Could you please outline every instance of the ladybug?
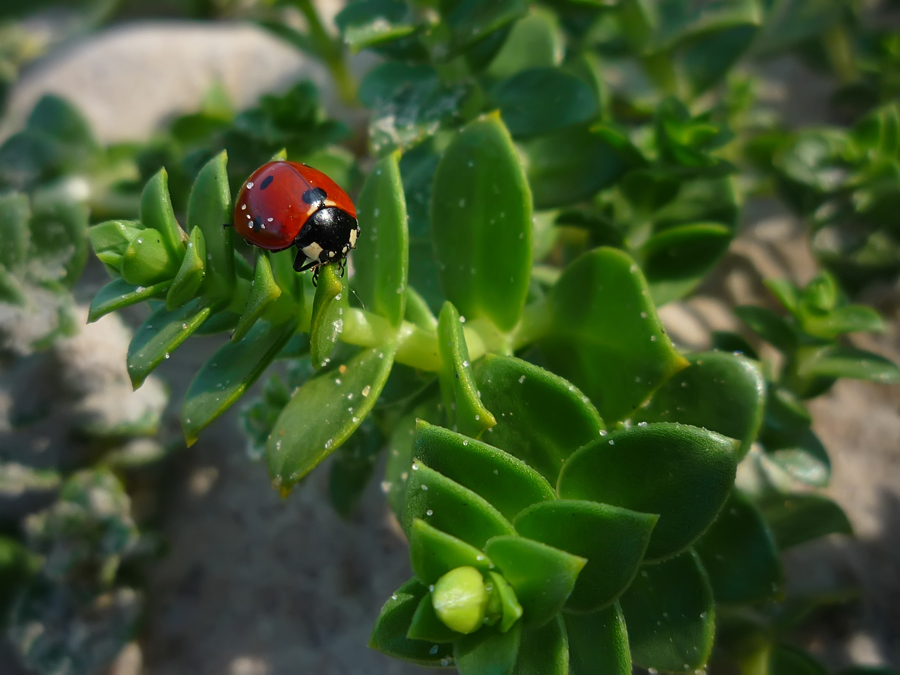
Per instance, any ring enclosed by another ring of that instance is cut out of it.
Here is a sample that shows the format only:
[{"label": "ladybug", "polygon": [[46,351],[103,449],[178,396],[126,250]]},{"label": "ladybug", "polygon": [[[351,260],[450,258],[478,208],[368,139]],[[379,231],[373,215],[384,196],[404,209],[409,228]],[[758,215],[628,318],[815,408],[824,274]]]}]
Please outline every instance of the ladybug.
[{"label": "ladybug", "polygon": [[355,207],[346,193],[327,175],[305,164],[287,161],[272,161],[258,168],[243,184],[235,202],[233,225],[238,234],[257,247],[272,251],[280,251],[295,246],[299,249],[293,265],[297,273],[313,268],[315,281],[320,266],[331,263],[339,263],[342,275],[347,253],[355,248],[360,233]]}]

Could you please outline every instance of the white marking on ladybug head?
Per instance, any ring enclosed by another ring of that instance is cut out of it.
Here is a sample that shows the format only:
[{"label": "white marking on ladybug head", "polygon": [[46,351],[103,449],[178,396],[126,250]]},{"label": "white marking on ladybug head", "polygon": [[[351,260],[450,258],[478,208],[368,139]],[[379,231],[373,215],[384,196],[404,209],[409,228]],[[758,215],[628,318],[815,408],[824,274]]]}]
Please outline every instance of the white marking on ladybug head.
[{"label": "white marking on ladybug head", "polygon": [[314,242],[306,246],[301,249],[304,254],[308,259],[317,261],[323,250],[323,249],[318,243]]},{"label": "white marking on ladybug head", "polygon": [[343,250],[342,248],[342,253],[345,254],[349,251],[349,245],[344,245]]},{"label": "white marking on ladybug head", "polygon": [[358,232],[358,227],[357,229],[351,230],[349,237],[350,246],[354,248],[357,240]]},{"label": "white marking on ladybug head", "polygon": [[333,251],[328,251],[328,256],[329,258],[333,258],[335,256],[335,252]]}]

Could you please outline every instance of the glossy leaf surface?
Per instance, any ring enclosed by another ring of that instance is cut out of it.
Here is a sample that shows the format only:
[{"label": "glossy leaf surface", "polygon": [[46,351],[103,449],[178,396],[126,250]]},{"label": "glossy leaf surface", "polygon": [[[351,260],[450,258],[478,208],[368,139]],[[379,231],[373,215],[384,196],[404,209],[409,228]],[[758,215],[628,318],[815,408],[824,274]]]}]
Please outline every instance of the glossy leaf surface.
[{"label": "glossy leaf surface", "polygon": [[589,397],[607,424],[626,418],[664,381],[688,364],[675,351],[660,322],[645,282],[633,260],[621,251],[609,248],[599,248],[583,255],[568,266],[548,297],[552,318],[551,330],[540,346],[552,370],[567,378]]},{"label": "glossy leaf surface", "polygon": [[758,364],[746,358],[722,352],[703,352],[687,356],[689,366],[672,376],[655,393],[647,406],[640,408],[633,418],[633,422],[678,422],[712,430],[740,442],[738,459],[748,452],[760,426],[765,408],[766,384]]},{"label": "glossy leaf surface", "polygon": [[798,493],[770,498],[760,504],[761,511],[772,532],[779,548],[784,549],[833,533],[853,534],[852,527],[846,515],[839,505],[825,496],[812,493]]},{"label": "glossy leaf surface", "polygon": [[631,656],[628,641],[628,633],[618,602],[602,610],[588,614],[563,614],[569,648],[569,675],[593,675],[598,672],[607,675],[630,675],[632,671]]},{"label": "glossy leaf surface", "polygon": [[407,632],[421,600],[428,592],[427,587],[414,579],[401,586],[385,604],[382,608],[369,641],[369,647],[393,657],[427,667],[439,667],[443,665],[449,665],[452,659],[452,645],[443,645],[407,638]]},{"label": "glossy leaf surface", "polygon": [[523,621],[529,625],[544,625],[559,613],[573,589],[580,571],[586,563],[585,559],[532,540],[517,536],[500,536],[488,540],[485,551],[512,587],[523,610]]},{"label": "glossy leaf surface", "polygon": [[716,602],[727,604],[754,603],[775,598],[780,593],[783,579],[782,563],[774,540],[760,512],[747,497],[734,490],[714,523],[697,542],[695,549],[708,575]]},{"label": "glossy leaf surface", "polygon": [[[174,213],[168,189],[168,176],[165,169],[160,169],[146,184],[142,193],[140,208],[140,221],[145,227],[154,229],[159,232],[166,250],[171,257],[179,260],[185,251],[184,234],[177,222]],[[230,218],[221,222],[230,222]]]},{"label": "glossy leaf surface", "polygon": [[709,582],[697,555],[690,550],[664,563],[644,566],[620,602],[627,626],[631,652],[634,663],[645,668],[676,672],[691,672],[704,666],[712,650],[715,625],[715,607]]},{"label": "glossy leaf surface", "polygon": [[166,299],[166,309],[173,310],[185,304],[191,300],[201,285],[205,275],[206,255],[206,247],[201,228],[195,228],[192,232],[177,273],[171,283]]},{"label": "glossy leaf surface", "polygon": [[189,386],[181,412],[183,429],[188,445],[196,441],[199,432],[237,401],[276,358],[295,332],[297,326],[291,321],[276,326],[264,321],[256,324],[239,343],[228,342],[218,349],[201,368]]},{"label": "glossy leaf surface", "polygon": [[482,549],[490,537],[515,533],[512,525],[489,503],[472,491],[431,469],[420,461],[414,461],[407,484],[406,500],[402,522],[405,531],[409,533],[415,519],[420,519],[432,526],[462,540],[476,548]]},{"label": "glossy leaf surface", "polygon": [[600,416],[583,394],[571,384],[547,370],[516,358],[488,354],[475,366],[475,379],[483,406],[493,411],[497,423],[485,436],[486,441],[524,461],[555,485],[561,466],[572,452],[598,437],[604,426]]},{"label": "glossy leaf surface", "polygon": [[416,440],[413,457],[461,485],[478,494],[490,503],[510,521],[526,507],[539,502],[556,500],[555,490],[541,475],[513,456],[491,446],[443,428],[420,421],[417,426]]},{"label": "glossy leaf surface", "polygon": [[157,296],[165,292],[171,284],[171,279],[152,286],[136,286],[118,278],[108,283],[96,293],[92,299],[88,317],[89,322],[94,322],[106,314]]},{"label": "glossy leaf surface", "polygon": [[335,17],[335,21],[341,32],[346,43],[355,51],[378,45],[411,35],[416,29],[405,3],[395,0],[357,0],[346,7]]},{"label": "glossy leaf surface", "polygon": [[645,555],[649,561],[675,555],[691,544],[712,522],[729,494],[736,472],[736,442],[715,433],[686,425],[661,423],[619,431],[583,448],[572,455],[564,466],[559,479],[558,492],[562,499],[589,500],[646,513],[660,514]]},{"label": "glossy leaf surface", "polygon": [[528,68],[557,66],[562,60],[564,50],[563,37],[556,15],[550,11],[532,6],[528,14],[514,24],[502,47],[488,66],[487,72],[492,78],[502,79]]},{"label": "glossy leaf surface", "polygon": [[421,600],[412,619],[406,636],[411,639],[427,641],[433,643],[451,643],[459,639],[463,635],[451,629],[441,621],[435,611],[431,592],[428,592]]},{"label": "glossy leaf surface", "polygon": [[430,525],[422,519],[414,519],[409,533],[410,551],[410,563],[415,576],[426,585],[433,584],[442,576],[453,569],[467,566],[479,569],[486,575],[493,567],[492,561],[479,549]]},{"label": "glossy leaf surface", "polygon": [[574,611],[593,611],[611,603],[628,587],[642,560],[657,519],[655,515],[635,512],[595,502],[568,500],[535,505],[524,512],[514,522],[519,535],[547,544],[588,560],[578,577],[575,588],[568,601],[567,608]]},{"label": "glossy leaf surface", "polygon": [[222,227],[226,223],[231,223],[233,216],[231,208],[231,194],[226,169],[227,158],[224,151],[205,164],[198,175],[192,188],[188,204],[187,219],[189,230],[199,227],[203,232],[207,253],[207,270],[201,292],[207,298],[223,299],[231,297],[235,277],[233,243],[233,227]]},{"label": "glossy leaf surface", "polygon": [[469,123],[451,142],[440,161],[435,175],[431,211],[431,229],[438,272],[445,295],[467,319],[482,317],[487,318],[503,331],[510,331],[518,321],[527,295],[532,259],[531,219],[531,194],[527,180],[508,132],[497,115],[488,115]]},{"label": "glossy leaf surface", "polygon": [[282,291],[274,277],[271,264],[268,255],[261,251],[257,254],[254,275],[247,301],[236,328],[231,338],[232,342],[238,342],[242,340],[270,306],[276,300],[282,295]]},{"label": "glossy leaf surface", "polygon": [[393,153],[379,161],[367,178],[357,201],[357,213],[361,230],[357,251],[353,253],[355,276],[354,285],[367,309],[387,318],[392,326],[398,327],[404,315],[407,281],[409,244],[406,203],[402,186],[397,153]]},{"label": "glossy leaf surface", "polygon": [[887,384],[900,383],[900,369],[894,363],[883,357],[867,351],[848,347],[830,346],[805,354],[802,358],[798,373],[805,377],[827,377],[861,379]]},{"label": "glossy leaf surface", "polygon": [[512,675],[568,675],[570,656],[565,624],[562,615],[557,615],[554,619],[541,626],[523,627],[518,659]]},{"label": "glossy leaf surface", "polygon": [[319,270],[319,276],[312,308],[310,330],[310,353],[314,367],[320,368],[326,365],[343,330],[345,308],[349,307],[349,301],[338,271],[335,265],[324,265]]},{"label": "glossy leaf surface", "polygon": [[381,347],[365,349],[344,364],[344,373],[337,369],[323,373],[307,381],[296,391],[279,416],[271,433],[266,449],[267,464],[276,489],[287,491],[349,437],[374,406],[391,370],[395,348],[389,344]]}]

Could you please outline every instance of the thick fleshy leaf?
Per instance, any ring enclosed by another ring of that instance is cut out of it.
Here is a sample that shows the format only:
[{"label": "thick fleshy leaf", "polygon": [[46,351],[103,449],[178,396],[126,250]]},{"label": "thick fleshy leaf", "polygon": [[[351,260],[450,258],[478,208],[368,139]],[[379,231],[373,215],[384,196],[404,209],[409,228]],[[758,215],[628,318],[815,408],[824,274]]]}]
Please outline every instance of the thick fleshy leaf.
[{"label": "thick fleshy leaf", "polygon": [[393,153],[379,161],[367,178],[357,201],[357,210],[361,231],[358,249],[353,256],[355,273],[354,284],[366,308],[388,319],[392,326],[399,327],[404,315],[407,282],[409,242],[406,205],[398,162],[399,153]]},{"label": "thick fleshy leaf", "polygon": [[657,518],[654,514],[640,513],[595,502],[566,500],[534,505],[515,519],[515,526],[520,535],[549,545],[587,559],[587,563],[578,577],[575,588],[568,601],[567,608],[576,611],[594,611],[612,602],[628,587],[642,560]]},{"label": "thick fleshy leaf", "polygon": [[731,229],[716,223],[698,223],[669,228],[652,236],[643,246],[641,252],[644,260],[642,266],[655,304],[661,305],[686,295],[698,285],[717,263],[727,250],[733,236]]},{"label": "thick fleshy leaf", "polygon": [[345,368],[328,371],[309,380],[296,390],[276,422],[266,447],[266,458],[273,485],[284,494],[351,435],[374,406],[391,370],[395,348],[388,344],[362,351],[344,364]]},{"label": "thick fleshy leaf", "polygon": [[490,429],[485,439],[493,445],[521,459],[555,485],[563,463],[575,450],[596,439],[604,428],[603,421],[585,396],[570,383],[547,370],[516,358],[488,354],[475,366],[475,378],[483,405],[495,412],[496,425]]},{"label": "thick fleshy leaf", "polygon": [[443,415],[439,398],[435,396],[419,405],[401,418],[395,425],[387,446],[387,460],[382,488],[395,515],[401,519],[406,485],[411,467],[417,421],[420,419],[435,424],[443,420]]},{"label": "thick fleshy leaf", "polygon": [[409,534],[410,554],[410,563],[415,576],[426,585],[433,584],[442,576],[453,569],[467,566],[476,568],[487,574],[494,566],[493,562],[479,549],[430,525],[423,520],[418,518],[413,520]]},{"label": "thick fleshy leaf", "polygon": [[461,485],[478,494],[490,503],[510,521],[526,507],[539,502],[556,500],[555,490],[541,475],[513,456],[494,447],[443,428],[420,421],[417,426],[416,440],[413,457]]},{"label": "thick fleshy leaf", "polygon": [[848,305],[835,309],[823,316],[816,316],[806,315],[801,318],[804,331],[810,334],[827,339],[833,339],[842,334],[858,332],[883,332],[886,326],[884,320],[877,311],[869,307],[861,305]]},{"label": "thick fleshy leaf", "polygon": [[152,286],[137,286],[129,284],[120,278],[108,283],[97,292],[92,299],[88,317],[88,322],[93,322],[107,314],[154,297],[163,293],[168,289],[172,282],[168,280]]},{"label": "thick fleshy leaf", "polygon": [[638,410],[633,417],[633,422],[678,422],[712,430],[740,442],[738,459],[746,455],[759,429],[765,408],[766,386],[759,364],[746,358],[722,352],[705,352],[687,356],[690,366],[675,374],[656,391],[648,405]]},{"label": "thick fleshy leaf", "polygon": [[441,358],[441,369],[439,373],[442,397],[451,424],[465,434],[477,438],[486,429],[493,427],[496,423],[495,417],[481,402],[475,382],[463,328],[463,321],[456,309],[450,302],[446,302],[439,316],[438,329],[438,345]]},{"label": "thick fleshy leaf", "polygon": [[518,156],[507,131],[498,115],[492,114],[478,118],[463,128],[446,149],[435,174],[431,210],[431,226],[436,263],[445,295],[467,319],[485,317],[503,331],[509,331],[517,324],[527,295],[532,262],[531,192]]},{"label": "thick fleshy leaf", "polygon": [[[569,675],[569,668],[570,656],[565,624],[562,615],[557,615],[554,619],[541,626],[523,627],[522,636],[517,660],[513,675]],[[607,675],[609,671],[599,671]]]},{"label": "thick fleshy leaf", "polygon": [[231,191],[229,186],[226,168],[227,158],[224,151],[204,165],[193,185],[188,202],[187,219],[189,231],[198,226],[203,232],[207,253],[207,270],[200,292],[205,297],[218,300],[231,299],[235,279],[233,239],[234,235],[233,227],[224,227],[224,223],[231,223],[233,216],[231,206]]},{"label": "thick fleshy leaf", "polygon": [[782,644],[776,644],[769,653],[767,675],[827,675],[828,670],[807,652],[794,646]]},{"label": "thick fleshy leaf", "polygon": [[254,275],[247,301],[236,328],[231,338],[232,342],[238,342],[242,340],[270,306],[275,301],[282,295],[282,290],[275,280],[270,261],[266,252],[259,250],[257,254]]},{"label": "thick fleshy leaf", "polygon": [[139,388],[148,375],[195,331],[204,323],[211,313],[211,308],[199,298],[171,312],[162,307],[153,312],[137,330],[129,345],[127,357],[127,369],[134,388]]},{"label": "thick fleshy leaf", "polygon": [[325,265],[320,268],[311,317],[310,334],[311,346],[310,353],[314,367],[320,368],[326,366],[343,329],[345,309],[349,307],[349,301],[338,271],[335,265]]},{"label": "thick fleshy leaf", "polygon": [[448,644],[440,644],[418,640],[412,640],[406,637],[412,620],[421,601],[428,593],[428,588],[413,578],[399,588],[385,604],[382,608],[370,638],[368,646],[392,657],[427,667],[436,667],[452,665],[452,646]]},{"label": "thick fleshy leaf", "polygon": [[763,339],[781,351],[790,352],[797,344],[797,335],[792,326],[782,317],[766,308],[748,305],[735,307],[734,312],[740,319]]},{"label": "thick fleshy leaf", "polygon": [[206,259],[206,248],[202,229],[196,227],[192,232],[181,262],[181,265],[169,288],[166,299],[166,309],[174,310],[192,300],[203,281],[205,275]]},{"label": "thick fleshy leaf", "polygon": [[519,651],[522,629],[518,621],[510,630],[504,633],[499,631],[498,627],[486,627],[471,635],[466,636],[454,644],[454,654],[459,675],[512,675]]},{"label": "thick fleshy leaf", "polygon": [[[168,188],[168,175],[164,168],[158,171],[146,184],[142,192],[140,208],[140,221],[144,227],[152,228],[160,233],[164,245],[170,257],[180,260],[185,251],[184,233],[178,224],[174,214]],[[222,223],[229,222],[223,219]]]},{"label": "thick fleshy leaf", "polygon": [[592,91],[582,80],[559,69],[548,67],[539,67],[522,71],[496,84],[491,90],[491,98],[499,106],[501,115],[512,137],[520,138],[545,134],[590,121],[599,114],[599,105]]},{"label": "thick fleshy leaf", "polygon": [[564,39],[556,14],[544,8],[531,6],[527,15],[520,19],[513,25],[509,34],[500,50],[493,59],[487,69],[488,75],[497,79],[508,77],[527,68],[552,67],[560,64],[564,54]]},{"label": "thick fleshy leaf", "polygon": [[601,137],[580,126],[520,142],[520,147],[527,158],[526,171],[533,195],[535,209],[546,209],[569,205],[589,198],[605,187],[612,185],[620,175],[625,167],[617,152]]},{"label": "thick fleshy leaf", "polygon": [[447,4],[453,9],[444,17],[451,32],[452,52],[458,52],[488,36],[524,15],[527,10],[527,4],[522,0],[496,0],[486,3],[479,0],[455,0]]},{"label": "thick fleshy leaf", "polygon": [[685,425],[661,423],[621,430],[579,450],[566,462],[560,475],[558,491],[561,498],[589,500],[642,512],[660,514],[645,555],[649,561],[671,556],[685,549],[712,523],[728,496],[736,474],[736,442],[713,432]]},{"label": "thick fleshy leaf", "polygon": [[715,625],[715,606],[709,582],[698,556],[692,551],[688,551],[663,563],[644,566],[620,601],[627,626],[633,663],[645,668],[674,672],[691,672],[704,666],[712,650]]},{"label": "thick fleshy leaf", "polygon": [[505,578],[495,571],[490,571],[487,576],[490,582],[489,589],[499,600],[499,604],[501,615],[499,624],[501,632],[506,632],[522,617],[523,609],[517,598],[514,590],[512,586]]},{"label": "thick fleshy leaf", "polygon": [[428,467],[420,461],[414,461],[407,485],[406,502],[401,523],[409,536],[414,519],[420,519],[437,528],[481,550],[491,537],[515,533],[512,525],[492,506],[480,496]]},{"label": "thick fleshy leaf", "polygon": [[338,449],[330,468],[329,481],[329,499],[336,512],[346,518],[350,518],[356,509],[366,488],[370,482],[382,447],[383,437],[371,419],[367,419],[342,447]]},{"label": "thick fleshy leaf", "polygon": [[122,278],[129,283],[139,285],[151,285],[174,277],[177,273],[180,260],[169,256],[160,233],[152,229],[148,228],[141,231],[138,235],[128,246],[122,255],[120,267]]},{"label": "thick fleshy leaf", "polygon": [[617,603],[602,610],[588,614],[564,614],[564,619],[569,649],[569,675],[594,675],[599,672],[608,675],[630,675],[632,671],[631,657],[628,641],[628,633],[620,607]]},{"label": "thick fleshy leaf", "polygon": [[716,602],[722,604],[756,603],[776,598],[781,592],[783,573],[780,556],[774,540],[760,512],[747,497],[734,490],[714,523],[698,541],[695,548],[708,575]]},{"label": "thick fleshy leaf", "polygon": [[697,37],[744,25],[758,26],[763,20],[763,9],[756,0],[727,0],[695,7],[680,0],[668,0],[652,3],[629,0],[623,30],[634,42],[639,51],[653,53],[666,52]]},{"label": "thick fleshy leaf", "polygon": [[763,515],[770,528],[779,548],[783,550],[832,533],[853,534],[853,529],[846,515],[839,505],[823,495],[811,493],[797,493],[768,498],[759,505]]},{"label": "thick fleshy leaf", "polygon": [[296,330],[296,323],[290,322],[274,325],[264,321],[256,324],[239,343],[229,342],[219,348],[197,373],[187,391],[181,413],[183,430],[189,446],[193,444],[202,430],[244,395],[248,389],[277,357]]},{"label": "thick fleshy leaf", "polygon": [[818,377],[863,379],[888,384],[900,383],[900,368],[884,357],[864,350],[840,346],[830,346],[805,352],[800,358],[798,373],[801,377]]},{"label": "thick fleshy leaf", "polygon": [[439,644],[444,643],[451,643],[461,638],[462,634],[451,629],[439,618],[435,611],[431,592],[428,592],[421,600],[411,621],[407,637],[414,640],[421,640]]},{"label": "thick fleshy leaf", "polygon": [[569,265],[547,298],[551,313],[551,330],[540,346],[552,370],[567,378],[589,397],[607,424],[626,418],[664,381],[687,365],[687,361],[677,354],[665,332],[653,306],[646,283],[634,261],[622,251],[609,248],[599,248],[585,254]]},{"label": "thick fleshy leaf", "polygon": [[697,41],[692,41],[679,51],[680,61],[686,80],[690,82],[691,91],[696,96],[705,92],[719,83],[727,76],[737,61],[747,52],[759,30],[757,25],[743,24],[702,36]]},{"label": "thick fleshy leaf", "polygon": [[0,265],[10,270],[15,268],[25,263],[30,241],[30,231],[28,225],[31,214],[31,210],[28,197],[25,193],[11,192],[0,196],[0,238],[3,242],[0,252]]},{"label": "thick fleshy leaf", "polygon": [[485,551],[515,591],[517,598],[523,609],[523,620],[526,624],[539,626],[545,624],[560,612],[575,585],[577,577],[587,561],[583,558],[524,537],[514,536],[501,536],[490,539],[485,546]]},{"label": "thick fleshy leaf", "polygon": [[396,0],[356,0],[345,7],[335,18],[335,22],[340,30],[346,43],[355,51],[393,41],[414,34],[416,28],[406,3]]}]

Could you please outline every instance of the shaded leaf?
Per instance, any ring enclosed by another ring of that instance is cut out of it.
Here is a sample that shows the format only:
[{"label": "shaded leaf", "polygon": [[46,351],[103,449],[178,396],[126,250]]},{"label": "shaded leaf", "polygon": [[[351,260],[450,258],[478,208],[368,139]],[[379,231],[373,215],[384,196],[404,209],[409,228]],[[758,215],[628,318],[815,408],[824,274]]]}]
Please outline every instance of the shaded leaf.
[{"label": "shaded leaf", "polygon": [[496,627],[486,627],[470,635],[465,636],[454,645],[454,654],[458,671],[462,675],[512,675],[520,647],[521,633],[521,623],[517,623],[508,631],[503,633]]},{"label": "shaded leaf", "polygon": [[569,648],[569,675],[593,675],[598,672],[607,675],[630,675],[632,671],[631,657],[628,641],[628,633],[618,602],[602,610],[588,614],[563,614]]},{"label": "shaded leaf", "polygon": [[409,533],[410,555],[410,562],[413,572],[420,581],[427,585],[433,584],[442,576],[453,569],[467,566],[476,568],[487,574],[494,566],[493,562],[479,549],[430,525],[417,517],[412,523]]},{"label": "shaded leaf", "polygon": [[846,515],[839,505],[823,495],[811,493],[797,493],[786,495],[781,495],[768,498],[759,505],[763,515],[771,530],[779,549],[786,549],[832,533],[853,534],[853,529]]}]

